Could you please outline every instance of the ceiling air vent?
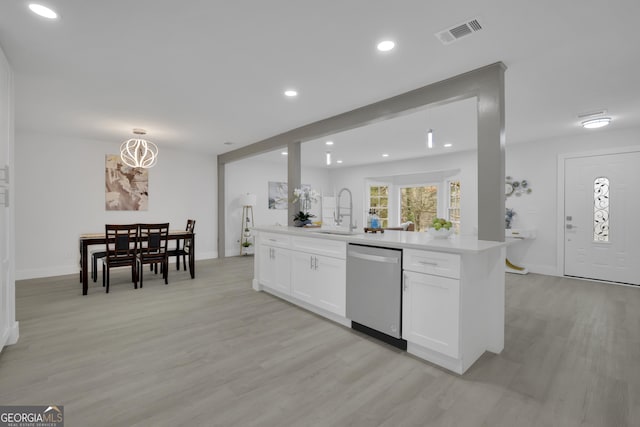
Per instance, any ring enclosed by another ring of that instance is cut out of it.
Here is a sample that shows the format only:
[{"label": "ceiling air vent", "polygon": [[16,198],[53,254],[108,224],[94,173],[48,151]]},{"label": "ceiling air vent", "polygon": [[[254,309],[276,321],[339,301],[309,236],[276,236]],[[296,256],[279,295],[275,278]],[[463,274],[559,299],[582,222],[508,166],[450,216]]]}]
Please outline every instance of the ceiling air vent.
[{"label": "ceiling air vent", "polygon": [[449,28],[439,32],[434,35],[445,45],[451,44],[455,41],[479,31],[483,28],[480,22],[479,18],[475,18]]}]

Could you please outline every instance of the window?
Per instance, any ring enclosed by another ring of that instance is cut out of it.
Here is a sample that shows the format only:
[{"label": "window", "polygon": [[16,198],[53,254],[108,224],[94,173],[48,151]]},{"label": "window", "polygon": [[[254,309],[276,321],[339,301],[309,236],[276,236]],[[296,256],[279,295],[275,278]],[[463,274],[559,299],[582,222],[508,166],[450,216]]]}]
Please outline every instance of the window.
[{"label": "window", "polygon": [[409,221],[414,222],[416,231],[426,231],[436,216],[437,218],[437,206],[438,190],[437,186],[433,185],[432,186],[406,187],[400,189],[400,199],[401,223]]},{"label": "window", "polygon": [[594,182],[594,242],[609,242],[609,179],[605,177],[597,177]]},{"label": "window", "polygon": [[453,225],[455,233],[459,235],[460,227],[460,181],[448,181],[448,219]]},{"label": "window", "polygon": [[369,192],[369,202],[370,210],[378,216],[380,220],[380,224],[381,228],[388,227],[389,201],[389,186],[385,185],[371,185]]}]

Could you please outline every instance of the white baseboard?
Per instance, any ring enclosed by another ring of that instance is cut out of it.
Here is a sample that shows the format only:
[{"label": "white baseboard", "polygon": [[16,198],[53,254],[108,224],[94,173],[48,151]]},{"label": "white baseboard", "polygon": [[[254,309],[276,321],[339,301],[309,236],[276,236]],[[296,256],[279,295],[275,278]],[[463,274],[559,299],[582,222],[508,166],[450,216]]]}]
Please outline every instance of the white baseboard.
[{"label": "white baseboard", "polygon": [[19,337],[19,322],[14,322],[0,334],[0,353],[4,347],[8,345],[13,345],[18,341]]},{"label": "white baseboard", "polygon": [[[16,270],[15,276],[15,280],[23,280],[41,278],[58,276],[74,274],[79,275],[79,266],[76,264],[64,266],[30,269]],[[196,256],[196,261],[212,259],[218,258],[217,250],[212,252],[198,253]],[[98,263],[98,271],[101,271],[101,263]],[[172,258],[174,261],[169,264],[175,264],[175,258]],[[89,271],[91,271],[91,267],[89,264]]]},{"label": "white baseboard", "polygon": [[537,274],[552,276],[562,276],[558,272],[556,266],[540,265],[524,264],[522,266],[527,268],[529,272]]}]

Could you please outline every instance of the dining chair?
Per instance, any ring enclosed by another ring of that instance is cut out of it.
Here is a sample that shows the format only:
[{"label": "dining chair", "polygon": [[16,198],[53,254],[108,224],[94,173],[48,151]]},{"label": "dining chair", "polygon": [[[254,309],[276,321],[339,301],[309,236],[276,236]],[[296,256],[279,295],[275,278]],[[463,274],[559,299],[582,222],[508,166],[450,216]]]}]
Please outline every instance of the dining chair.
[{"label": "dining chair", "polygon": [[113,267],[119,267],[130,266],[132,273],[132,280],[136,289],[137,289],[136,255],[138,247],[138,224],[105,224],[105,237],[106,255],[103,259],[103,287],[106,283],[106,293],[109,293],[110,283],[110,269]]},{"label": "dining chair", "polygon": [[103,259],[106,255],[106,250],[102,249],[98,249],[100,250],[95,250],[91,251],[90,255],[91,257],[91,275],[93,282],[97,282],[97,265],[98,259]]},{"label": "dining chair", "polygon": [[163,277],[166,285],[168,283],[168,255],[167,246],[169,230],[169,223],[159,223],[157,224],[139,224],[139,248],[136,257],[136,266],[139,276],[140,288],[143,288],[143,266],[146,264],[155,265],[160,264]]},{"label": "dining chair", "polygon": [[[192,239],[181,239],[177,241],[176,248],[168,251],[168,256],[171,257],[176,256],[176,269],[180,271],[180,257],[182,257],[184,268],[184,270],[187,270],[187,264],[186,257],[189,256],[191,249],[191,245]],[[196,221],[192,219],[188,219],[185,231],[193,233],[195,226]]]}]

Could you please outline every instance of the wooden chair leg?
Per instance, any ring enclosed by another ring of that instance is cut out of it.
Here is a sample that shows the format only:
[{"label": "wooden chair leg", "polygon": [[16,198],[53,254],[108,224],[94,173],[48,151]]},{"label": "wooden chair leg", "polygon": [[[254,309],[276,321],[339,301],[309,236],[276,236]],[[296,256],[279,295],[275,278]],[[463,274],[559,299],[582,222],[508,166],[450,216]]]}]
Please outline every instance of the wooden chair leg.
[{"label": "wooden chair leg", "polygon": [[[110,270],[108,266],[106,266],[106,293],[109,293],[110,277]],[[105,276],[105,274],[103,270],[103,279]]]},{"label": "wooden chair leg", "polygon": [[168,285],[168,259],[163,263],[164,267],[163,269],[164,271],[164,275],[165,285]]}]

